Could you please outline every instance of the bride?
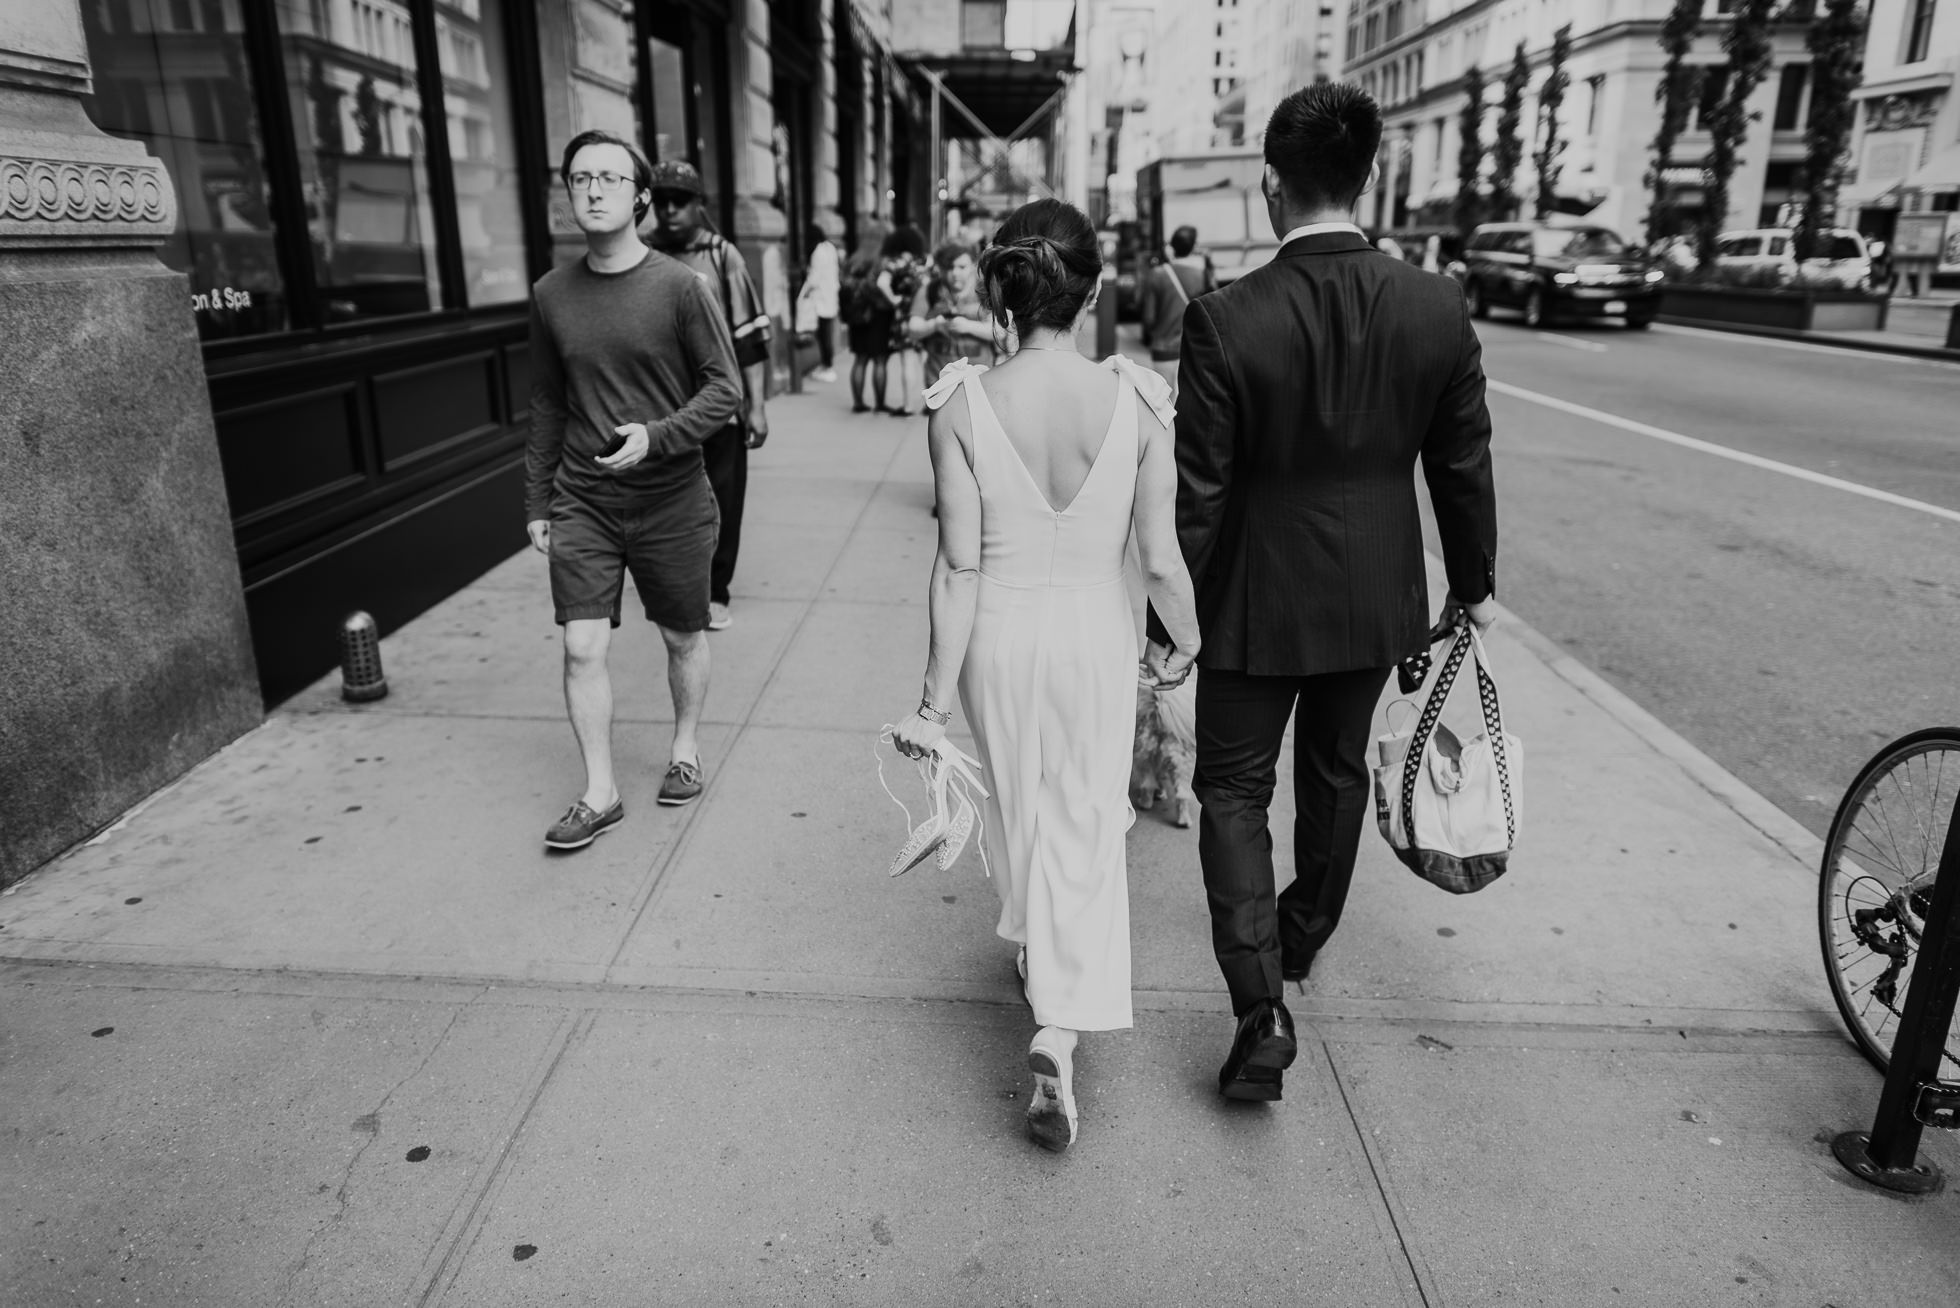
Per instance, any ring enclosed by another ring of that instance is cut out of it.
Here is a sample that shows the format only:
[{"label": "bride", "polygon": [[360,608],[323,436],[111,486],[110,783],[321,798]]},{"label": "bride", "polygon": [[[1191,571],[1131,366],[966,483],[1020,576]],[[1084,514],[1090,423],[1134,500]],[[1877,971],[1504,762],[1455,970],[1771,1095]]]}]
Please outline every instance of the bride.
[{"label": "bride", "polygon": [[980,261],[982,300],[996,322],[1019,337],[1012,359],[992,370],[956,359],[926,393],[940,537],[930,584],[931,641],[921,703],[899,720],[893,742],[907,757],[925,758],[948,730],[955,685],[984,770],[983,840],[1001,902],[998,935],[1021,946],[1016,960],[1037,1025],[1027,1056],[1036,1083],[1026,1122],[1036,1142],[1064,1150],[1077,1136],[1072,1060],[1079,1032],[1128,1029],[1132,1024],[1125,837],[1134,817],[1127,796],[1139,668],[1136,625],[1122,571],[1133,532],[1148,594],[1176,646],[1150,673],[1153,685],[1176,686],[1188,676],[1200,645],[1193,590],[1176,538],[1172,402],[1164,379],[1118,356],[1098,365],[1080,355],[1074,339],[1094,307],[1102,268],[1096,232],[1081,210],[1044,198],[1011,214]]}]

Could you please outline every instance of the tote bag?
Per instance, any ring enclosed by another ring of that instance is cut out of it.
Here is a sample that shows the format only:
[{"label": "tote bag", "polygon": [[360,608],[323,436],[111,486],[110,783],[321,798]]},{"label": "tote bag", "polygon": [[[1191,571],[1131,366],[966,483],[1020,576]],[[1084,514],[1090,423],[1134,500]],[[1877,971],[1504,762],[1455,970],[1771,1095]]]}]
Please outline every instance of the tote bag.
[{"label": "tote bag", "polygon": [[[1419,876],[1456,894],[1472,893],[1504,874],[1522,815],[1523,749],[1519,739],[1503,730],[1498,692],[1480,635],[1467,623],[1457,634],[1409,732],[1390,732],[1377,739],[1379,764],[1374,771],[1378,827],[1399,858]],[[1474,665],[1485,733],[1463,741],[1439,720],[1466,656]]]}]

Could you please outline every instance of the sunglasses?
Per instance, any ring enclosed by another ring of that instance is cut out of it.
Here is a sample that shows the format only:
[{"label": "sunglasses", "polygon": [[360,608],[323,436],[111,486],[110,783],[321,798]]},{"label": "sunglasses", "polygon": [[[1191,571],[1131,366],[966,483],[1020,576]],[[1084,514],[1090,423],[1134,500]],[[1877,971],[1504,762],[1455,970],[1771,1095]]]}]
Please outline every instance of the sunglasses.
[{"label": "sunglasses", "polygon": [[651,203],[654,208],[683,208],[695,202],[699,197],[689,192],[662,190],[656,190],[651,193]]}]

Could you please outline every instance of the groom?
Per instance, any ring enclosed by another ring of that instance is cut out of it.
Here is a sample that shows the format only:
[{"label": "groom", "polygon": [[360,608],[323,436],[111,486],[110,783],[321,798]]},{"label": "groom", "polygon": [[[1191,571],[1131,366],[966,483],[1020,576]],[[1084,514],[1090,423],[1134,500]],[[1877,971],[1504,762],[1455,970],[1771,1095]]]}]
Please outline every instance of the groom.
[{"label": "groom", "polygon": [[[1277,1100],[1297,1046],[1282,983],[1305,979],[1342,913],[1369,803],[1368,747],[1374,710],[1393,664],[1423,649],[1429,627],[1421,525],[1413,473],[1419,458],[1431,496],[1452,595],[1444,615],[1487,626],[1494,617],[1495,510],[1481,351],[1457,283],[1373,251],[1352,219],[1358,198],[1374,184],[1382,123],[1376,102],[1354,86],[1325,82],[1294,92],[1273,111],[1265,138],[1262,189],[1281,248],[1271,263],[1185,309],[1176,433],[1179,541],[1196,588],[1201,626],[1194,789],[1201,803],[1200,850],[1216,949],[1239,1024],[1218,1084],[1229,1099]],[[1294,723],[1295,880],[1276,896],[1268,813],[1288,718]],[[1152,613],[1148,657],[1161,676],[1169,639]]]}]

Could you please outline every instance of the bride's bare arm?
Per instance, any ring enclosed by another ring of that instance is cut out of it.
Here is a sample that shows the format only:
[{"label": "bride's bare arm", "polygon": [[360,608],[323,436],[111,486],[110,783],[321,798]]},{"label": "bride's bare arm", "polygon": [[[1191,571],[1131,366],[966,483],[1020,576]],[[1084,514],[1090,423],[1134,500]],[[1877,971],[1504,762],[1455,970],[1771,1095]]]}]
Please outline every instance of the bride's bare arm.
[{"label": "bride's bare arm", "polygon": [[1139,433],[1143,447],[1137,479],[1133,513],[1133,528],[1148,599],[1180,655],[1195,657],[1201,643],[1193,585],[1178,541],[1176,516],[1178,485],[1174,435],[1140,397],[1138,401]]},{"label": "bride's bare arm", "polygon": [[[949,402],[932,412],[928,426],[929,448],[934,471],[937,500],[939,543],[930,579],[929,606],[931,637],[923,690],[924,699],[940,712],[950,712],[975,617],[981,530],[981,497],[967,454],[970,438],[966,405]],[[899,741],[929,746],[944,730],[910,711],[900,723]]]}]

